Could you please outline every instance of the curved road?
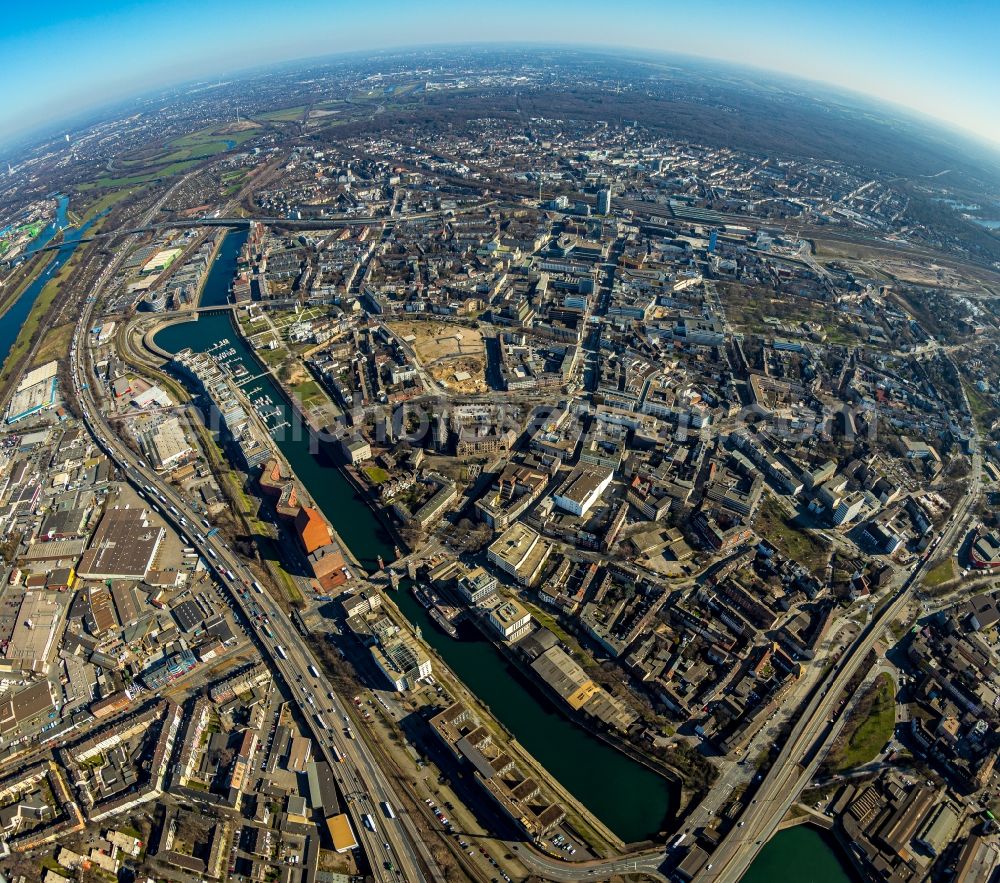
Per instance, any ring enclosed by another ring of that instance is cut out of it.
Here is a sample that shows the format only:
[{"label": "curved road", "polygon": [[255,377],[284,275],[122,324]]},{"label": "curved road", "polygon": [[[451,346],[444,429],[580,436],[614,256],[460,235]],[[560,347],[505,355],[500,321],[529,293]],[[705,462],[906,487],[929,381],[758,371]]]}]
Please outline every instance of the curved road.
[{"label": "curved road", "polygon": [[[118,440],[94,399],[85,362],[87,334],[97,296],[88,299],[78,320],[70,353],[70,364],[75,392],[82,408],[84,423],[103,450],[137,491],[188,537],[228,591],[244,627],[256,637],[259,646],[285,682],[310,729],[321,756],[331,764],[341,784],[355,832],[369,860],[373,876],[380,881],[415,881],[428,879],[424,869],[429,867],[432,880],[444,879],[409,819],[401,812],[390,820],[382,805],[401,806],[385,776],[361,740],[347,736],[346,711],[287,615],[267,593],[252,589],[256,577],[218,535],[205,536],[196,510]],[[103,272],[98,284],[102,286],[114,271],[119,261],[114,262]],[[127,253],[127,242],[118,255]]]}]

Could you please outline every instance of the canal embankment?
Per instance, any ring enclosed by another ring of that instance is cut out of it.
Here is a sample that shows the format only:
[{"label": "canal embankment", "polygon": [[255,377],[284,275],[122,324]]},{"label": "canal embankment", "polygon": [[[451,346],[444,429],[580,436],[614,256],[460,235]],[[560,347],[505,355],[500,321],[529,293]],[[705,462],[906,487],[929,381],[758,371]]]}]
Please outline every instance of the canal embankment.
[{"label": "canal embankment", "polygon": [[[474,627],[465,631],[458,642],[436,630],[426,613],[407,593],[399,592],[392,599],[411,628],[418,628],[440,665],[462,690],[458,695],[475,698],[504,729],[566,797],[581,805],[623,843],[636,843],[657,837],[676,805],[673,783],[581,727],[541,694]],[[297,426],[277,435],[276,442],[293,475],[336,531],[341,543],[368,572],[376,572],[380,555],[387,563],[393,559],[397,540],[370,504],[370,500],[316,445],[315,439],[288,405],[286,396],[268,375],[254,369],[250,374],[262,374],[259,382]],[[186,346],[204,353],[226,338],[239,360],[250,370],[259,362],[235,329],[229,311],[198,314],[198,321],[164,325],[151,340],[159,352],[171,354]],[[210,293],[221,299],[227,297],[231,272],[222,291],[220,281],[207,284],[201,303],[207,306]],[[214,266],[218,266],[226,253],[223,247]]]}]

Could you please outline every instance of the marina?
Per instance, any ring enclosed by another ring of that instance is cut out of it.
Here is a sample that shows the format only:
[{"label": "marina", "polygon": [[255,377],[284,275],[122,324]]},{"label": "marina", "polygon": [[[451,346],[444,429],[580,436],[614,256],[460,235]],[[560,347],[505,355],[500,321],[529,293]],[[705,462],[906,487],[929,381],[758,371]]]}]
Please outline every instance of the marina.
[{"label": "marina", "polygon": [[[424,639],[535,758],[570,792],[626,842],[636,842],[656,835],[663,829],[678,801],[673,783],[625,755],[566,718],[551,702],[515,670],[477,629],[460,623],[458,641],[442,630],[410,592],[398,592],[392,597],[413,626],[420,628]],[[308,428],[300,426],[273,439],[293,471],[355,557],[370,571],[379,570],[378,557],[389,563],[397,557],[394,539],[361,494],[321,451],[312,446]],[[281,409],[287,422],[301,422],[251,350],[238,338],[229,313],[202,313],[197,321],[166,326],[156,334],[156,344],[171,353],[188,347],[203,352],[225,340],[238,350],[238,358],[253,373],[261,372],[253,383]],[[229,233],[210,274],[202,303],[224,303],[214,285],[222,286],[223,299],[235,269],[236,254],[229,244],[233,237],[245,237],[245,232]],[[588,772],[600,768],[604,775],[599,779]],[[228,273],[219,271],[230,255]]]}]

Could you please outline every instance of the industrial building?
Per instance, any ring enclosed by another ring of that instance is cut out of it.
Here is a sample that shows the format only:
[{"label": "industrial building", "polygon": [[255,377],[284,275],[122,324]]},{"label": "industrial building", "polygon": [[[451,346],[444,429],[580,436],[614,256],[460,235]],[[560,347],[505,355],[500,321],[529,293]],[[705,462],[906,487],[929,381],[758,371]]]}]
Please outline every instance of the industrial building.
[{"label": "industrial building", "polygon": [[57,376],[58,362],[54,360],[27,373],[16,388],[8,407],[6,422],[12,424],[53,406],[56,402]]},{"label": "industrial building", "polygon": [[79,576],[88,579],[125,579],[142,580],[152,568],[154,561],[165,536],[164,528],[153,524],[149,513],[145,508],[111,508],[104,515],[93,537],[90,546],[81,559],[77,572]]}]

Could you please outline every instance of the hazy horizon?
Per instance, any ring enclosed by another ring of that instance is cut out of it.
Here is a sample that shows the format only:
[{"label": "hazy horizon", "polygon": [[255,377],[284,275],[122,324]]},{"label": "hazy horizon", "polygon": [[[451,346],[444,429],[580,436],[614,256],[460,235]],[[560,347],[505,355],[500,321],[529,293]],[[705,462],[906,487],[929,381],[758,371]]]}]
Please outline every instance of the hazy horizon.
[{"label": "hazy horizon", "polygon": [[[387,1],[359,10],[343,3],[305,2],[278,12],[254,0],[237,4],[226,0],[207,8],[187,0],[138,4],[130,0],[115,0],[91,12],[60,1],[48,5],[44,22],[20,8],[11,11],[0,38],[9,69],[25,72],[29,82],[11,91],[0,115],[0,128],[10,141],[111,104],[197,80],[288,62],[296,63],[344,53],[436,48],[466,44],[552,44],[623,53],[630,51],[682,55],[706,62],[744,65],[779,76],[786,75],[899,106],[1000,151],[1000,115],[980,112],[991,105],[1000,84],[1000,58],[986,37],[1000,26],[1000,11],[975,2],[952,5],[947,21],[907,7],[905,22],[895,21],[886,38],[873,41],[862,24],[872,11],[852,0],[835,10],[771,0],[749,7],[728,2],[716,3],[709,14],[672,3],[633,2],[612,12],[591,0],[534,4],[510,0],[503,16],[481,24],[465,5],[445,0],[415,7]],[[969,29],[951,46],[948,32],[958,30],[964,11],[979,14],[978,28]],[[893,1],[879,7],[878,17],[888,25],[905,4]],[[818,47],[809,35],[821,32],[825,41]],[[44,50],[46,59],[40,69],[36,60]]]}]

